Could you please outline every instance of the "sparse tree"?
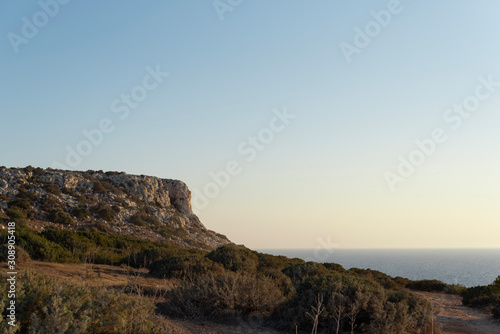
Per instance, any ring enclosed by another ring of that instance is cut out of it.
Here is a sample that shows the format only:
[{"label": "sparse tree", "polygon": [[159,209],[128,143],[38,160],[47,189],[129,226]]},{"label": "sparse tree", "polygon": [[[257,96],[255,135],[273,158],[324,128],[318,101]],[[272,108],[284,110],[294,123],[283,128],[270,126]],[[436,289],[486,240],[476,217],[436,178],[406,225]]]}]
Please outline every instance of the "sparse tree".
[{"label": "sparse tree", "polygon": [[351,329],[351,334],[354,334],[354,330],[356,327],[356,320],[359,313],[361,309],[365,306],[366,302],[366,296],[361,293],[360,291],[356,291],[353,296],[349,298],[347,312],[347,317],[349,320],[350,325]]},{"label": "sparse tree", "polygon": [[344,316],[345,309],[346,307],[344,299],[344,297],[341,293],[335,292],[333,292],[331,297],[332,307],[332,317],[334,321],[335,333],[338,334],[340,330],[341,326],[341,322]]},{"label": "sparse tree", "polygon": [[316,306],[312,305],[311,308],[311,313],[307,311],[306,315],[310,317],[313,321],[313,323],[312,334],[317,334],[317,330],[319,322],[319,318],[322,313],[323,313],[325,309],[323,305],[323,295],[319,294],[318,295],[315,299],[315,302]]}]

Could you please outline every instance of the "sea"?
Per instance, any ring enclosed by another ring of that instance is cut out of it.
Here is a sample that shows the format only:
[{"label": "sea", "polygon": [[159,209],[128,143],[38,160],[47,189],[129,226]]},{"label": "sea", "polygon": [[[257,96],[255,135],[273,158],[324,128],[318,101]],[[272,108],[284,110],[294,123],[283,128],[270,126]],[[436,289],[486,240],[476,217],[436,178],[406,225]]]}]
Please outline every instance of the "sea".
[{"label": "sea", "polygon": [[377,270],[394,277],[399,276],[413,280],[436,279],[449,284],[458,284],[468,287],[491,284],[500,274],[500,249],[363,249],[319,249],[276,249],[258,250],[261,252],[274,255],[282,255],[292,258],[298,258],[308,261],[338,263],[346,269],[357,268]]}]

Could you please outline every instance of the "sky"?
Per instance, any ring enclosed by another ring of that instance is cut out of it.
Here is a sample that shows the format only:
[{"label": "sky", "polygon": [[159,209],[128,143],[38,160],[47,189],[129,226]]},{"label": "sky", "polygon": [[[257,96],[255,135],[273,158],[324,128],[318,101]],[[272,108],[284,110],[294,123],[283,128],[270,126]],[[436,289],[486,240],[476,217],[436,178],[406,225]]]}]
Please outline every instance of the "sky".
[{"label": "sky", "polygon": [[193,192],[193,207],[206,227],[228,236],[230,240],[254,249],[291,248],[498,248],[499,222],[500,156],[497,152],[500,142],[500,42],[499,3],[491,1],[325,1],[276,0],[156,1],[37,0],[0,2],[0,165],[11,167],[35,166],[77,170],[119,171],[183,180]]}]

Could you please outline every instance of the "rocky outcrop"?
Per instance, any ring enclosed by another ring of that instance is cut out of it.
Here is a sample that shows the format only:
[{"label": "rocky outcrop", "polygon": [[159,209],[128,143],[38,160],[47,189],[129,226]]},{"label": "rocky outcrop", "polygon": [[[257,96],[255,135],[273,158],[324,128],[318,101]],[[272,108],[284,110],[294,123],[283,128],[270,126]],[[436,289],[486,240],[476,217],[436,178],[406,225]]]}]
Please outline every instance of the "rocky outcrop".
[{"label": "rocky outcrop", "polygon": [[164,240],[181,246],[211,249],[231,242],[226,237],[206,229],[191,209],[191,193],[186,184],[180,181],[141,175],[131,175],[121,172],[88,171],[84,172],[34,168],[10,168],[0,167],[0,214],[5,218],[26,217],[30,225],[40,229],[56,226],[60,228],[76,230],[88,230],[97,229],[116,234],[126,235],[153,240]]}]

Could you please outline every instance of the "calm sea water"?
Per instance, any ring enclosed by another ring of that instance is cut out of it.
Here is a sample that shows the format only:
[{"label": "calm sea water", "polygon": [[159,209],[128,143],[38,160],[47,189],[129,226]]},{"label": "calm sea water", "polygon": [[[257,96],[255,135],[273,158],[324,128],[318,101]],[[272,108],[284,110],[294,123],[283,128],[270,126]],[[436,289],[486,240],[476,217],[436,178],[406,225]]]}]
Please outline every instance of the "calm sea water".
[{"label": "calm sea water", "polygon": [[355,268],[371,269],[380,271],[394,277],[399,276],[414,280],[429,279],[437,279],[450,284],[460,284],[468,287],[480,285],[487,285],[493,282],[500,274],[500,249],[479,249],[427,250],[348,250],[344,249],[292,250],[288,249],[284,250],[274,249],[276,250],[259,250],[264,253],[303,259],[307,261],[326,262],[332,262],[340,264],[346,269]]}]

